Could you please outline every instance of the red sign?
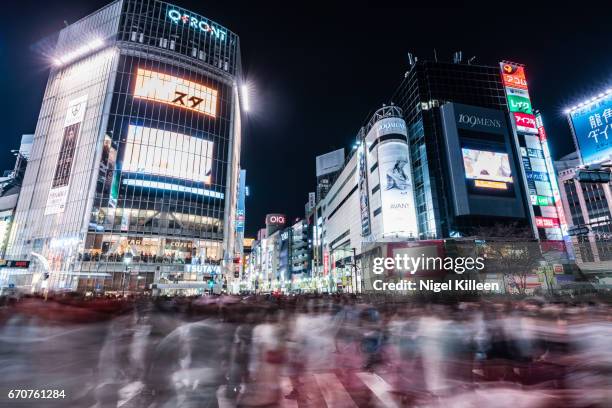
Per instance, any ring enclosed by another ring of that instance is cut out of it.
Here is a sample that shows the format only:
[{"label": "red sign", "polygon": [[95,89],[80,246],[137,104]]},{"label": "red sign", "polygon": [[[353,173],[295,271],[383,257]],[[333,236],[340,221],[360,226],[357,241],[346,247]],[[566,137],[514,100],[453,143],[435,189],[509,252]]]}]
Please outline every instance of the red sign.
[{"label": "red sign", "polygon": [[527,83],[523,66],[517,66],[512,64],[502,63],[502,72],[503,82],[505,86],[515,88],[524,89],[528,89]]},{"label": "red sign", "polygon": [[535,116],[533,115],[516,112],[512,112],[515,120],[517,130],[528,133],[538,134],[538,130],[536,124]]},{"label": "red sign", "polygon": [[558,228],[559,226],[559,219],[557,218],[541,217],[537,216],[535,217],[536,225],[539,228]]},{"label": "red sign", "polygon": [[545,127],[542,126],[538,127],[538,131],[540,139],[541,142],[545,142],[547,139],[546,133],[544,128]]},{"label": "red sign", "polygon": [[268,225],[284,225],[286,221],[286,219],[285,215],[281,214],[268,214],[266,217],[265,224]]},{"label": "red sign", "polygon": [[329,255],[328,253],[324,253],[323,258],[324,275],[327,275],[329,272]]}]

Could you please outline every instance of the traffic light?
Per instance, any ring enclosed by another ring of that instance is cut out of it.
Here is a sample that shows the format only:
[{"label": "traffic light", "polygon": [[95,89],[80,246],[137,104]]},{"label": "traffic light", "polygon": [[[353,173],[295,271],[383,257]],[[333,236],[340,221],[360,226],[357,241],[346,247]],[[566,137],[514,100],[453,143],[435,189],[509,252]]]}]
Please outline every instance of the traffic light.
[{"label": "traffic light", "polygon": [[581,169],[576,172],[576,179],[582,183],[609,183],[611,179],[611,175],[610,171],[606,170],[583,170]]}]

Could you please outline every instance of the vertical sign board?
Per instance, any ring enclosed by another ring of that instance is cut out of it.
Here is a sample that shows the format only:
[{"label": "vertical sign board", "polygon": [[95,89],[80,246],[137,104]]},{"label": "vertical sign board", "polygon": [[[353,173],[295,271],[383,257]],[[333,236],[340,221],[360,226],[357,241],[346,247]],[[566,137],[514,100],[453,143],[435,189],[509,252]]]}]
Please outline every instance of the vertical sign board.
[{"label": "vertical sign board", "polygon": [[519,140],[524,147],[520,147],[523,169],[527,179],[527,185],[532,205],[536,214],[535,221],[541,238],[558,241],[562,240],[567,232],[556,176],[550,155],[541,116],[537,114],[535,115],[530,101],[524,67],[516,64],[500,62],[502,79],[506,92],[509,108]]},{"label": "vertical sign board", "polygon": [[400,237],[414,237],[418,236],[416,213],[414,205],[413,188],[408,147],[407,142],[395,141],[388,141],[379,144],[378,151],[379,174],[381,186],[381,202],[383,222],[383,235],[396,235]]},{"label": "vertical sign board", "polygon": [[308,203],[309,211],[313,211],[311,210],[314,209],[316,205],[316,196],[315,192],[309,192],[308,199]]},{"label": "vertical sign board", "polygon": [[358,174],[358,182],[360,198],[360,207],[362,236],[369,236],[371,233],[369,205],[369,190],[367,180],[367,174],[366,151],[365,153],[366,144],[362,143],[357,152],[359,169]]},{"label": "vertical sign board", "polygon": [[45,215],[58,214],[64,212],[70,185],[70,180],[79,137],[86,108],[87,96],[85,95],[69,102],[64,123],[63,131],[63,135],[60,147],[58,159],[54,173],[45,209]]},{"label": "vertical sign board", "polygon": [[239,175],[238,198],[237,202],[236,221],[236,232],[244,232],[245,224],[245,208],[246,186],[246,170],[241,169]]}]

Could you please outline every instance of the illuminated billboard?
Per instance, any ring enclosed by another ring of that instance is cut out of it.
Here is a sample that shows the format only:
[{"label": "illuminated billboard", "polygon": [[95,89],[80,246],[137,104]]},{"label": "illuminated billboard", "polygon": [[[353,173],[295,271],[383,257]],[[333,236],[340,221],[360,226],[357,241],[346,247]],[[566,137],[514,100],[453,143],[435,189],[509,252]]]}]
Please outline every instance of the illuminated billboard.
[{"label": "illuminated billboard", "polygon": [[517,131],[527,133],[534,134],[538,134],[537,126],[536,125],[535,116],[531,114],[522,113],[518,112],[512,112],[516,126]]},{"label": "illuminated billboard", "polygon": [[504,153],[478,150],[462,148],[463,160],[465,168],[466,178],[471,179],[497,182],[508,183],[513,183],[508,154]]},{"label": "illuminated billboard", "polygon": [[140,173],[182,179],[210,184],[213,155],[213,142],[182,134],[159,129],[130,125],[126,138],[122,171]]},{"label": "illuminated billboard", "polygon": [[501,63],[502,75],[504,86],[526,90],[528,88],[524,70],[524,67],[518,65],[506,63]]},{"label": "illuminated billboard", "polygon": [[383,221],[383,235],[393,235],[407,237],[416,237],[418,233],[416,214],[413,195],[413,188],[408,147],[405,142],[389,141],[381,144],[378,150],[379,176],[381,183],[381,202]]},{"label": "illuminated billboard", "polygon": [[64,212],[68,194],[70,180],[80,131],[86,108],[87,100],[87,96],[83,96],[69,102],[64,123],[63,134],[57,162],[52,181],[52,185],[48,195],[47,203],[45,209],[45,215],[56,214]]},{"label": "illuminated billboard", "polygon": [[583,163],[586,165],[605,161],[611,159],[612,151],[612,93],[609,94],[591,104],[585,106],[572,111],[569,116],[574,132],[578,149]]},{"label": "illuminated billboard", "polygon": [[159,102],[216,117],[218,91],[200,84],[181,78],[154,71],[138,68],[136,76],[136,81],[134,89],[134,97],[137,98]]},{"label": "illuminated billboard", "polygon": [[530,100],[528,96],[527,97],[513,94],[508,94],[507,96],[509,108],[511,112],[517,112],[531,115],[533,112]]}]

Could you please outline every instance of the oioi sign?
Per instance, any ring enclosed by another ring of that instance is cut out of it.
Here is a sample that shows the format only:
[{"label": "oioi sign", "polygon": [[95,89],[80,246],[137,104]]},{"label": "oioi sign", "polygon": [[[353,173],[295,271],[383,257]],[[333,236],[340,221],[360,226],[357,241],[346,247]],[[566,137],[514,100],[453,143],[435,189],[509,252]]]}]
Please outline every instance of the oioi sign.
[{"label": "oioi sign", "polygon": [[177,24],[187,25],[191,28],[209,34],[222,41],[225,41],[227,35],[226,31],[212,24],[209,20],[199,17],[174,9],[169,9],[167,13],[168,18]]}]

